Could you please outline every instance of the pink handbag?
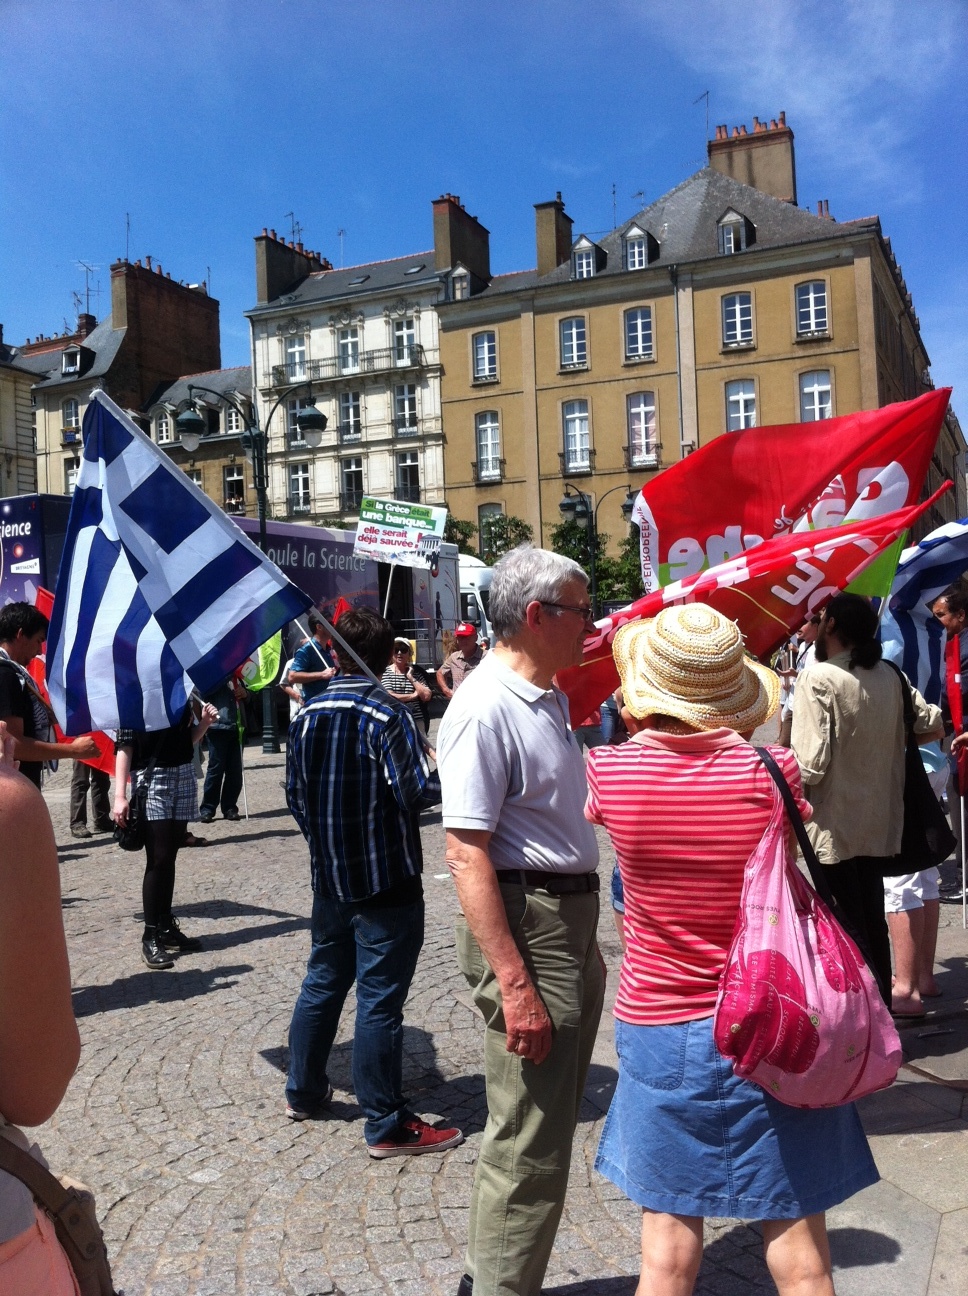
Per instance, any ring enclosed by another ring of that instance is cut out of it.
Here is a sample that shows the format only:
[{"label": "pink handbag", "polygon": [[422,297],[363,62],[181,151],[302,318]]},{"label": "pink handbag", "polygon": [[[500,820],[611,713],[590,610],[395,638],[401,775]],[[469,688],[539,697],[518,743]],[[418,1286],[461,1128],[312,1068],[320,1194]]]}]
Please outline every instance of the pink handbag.
[{"label": "pink handbag", "polygon": [[[891,1085],[903,1060],[898,1033],[859,949],[830,912],[835,904],[784,776],[769,753],[757,749],[776,783],[774,811],[765,834],[747,863],[736,930],[722,975],[714,1018],[714,1041],[737,1075],[754,1082],[784,1104],[805,1108],[835,1107]],[[825,903],[798,870],[788,828],[791,818],[811,873],[830,903]]]}]

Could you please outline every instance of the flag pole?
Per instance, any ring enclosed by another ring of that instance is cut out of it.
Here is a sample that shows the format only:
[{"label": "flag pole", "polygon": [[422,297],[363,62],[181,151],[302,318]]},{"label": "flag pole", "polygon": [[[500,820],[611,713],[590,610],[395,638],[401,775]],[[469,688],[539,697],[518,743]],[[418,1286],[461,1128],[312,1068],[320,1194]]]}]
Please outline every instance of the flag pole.
[{"label": "flag pole", "polygon": [[961,859],[961,891],[963,918],[963,929],[968,929],[968,901],[965,896],[966,876],[966,845],[965,841],[966,821],[965,798],[961,791],[960,784],[958,789],[960,812],[961,834],[959,843]]}]

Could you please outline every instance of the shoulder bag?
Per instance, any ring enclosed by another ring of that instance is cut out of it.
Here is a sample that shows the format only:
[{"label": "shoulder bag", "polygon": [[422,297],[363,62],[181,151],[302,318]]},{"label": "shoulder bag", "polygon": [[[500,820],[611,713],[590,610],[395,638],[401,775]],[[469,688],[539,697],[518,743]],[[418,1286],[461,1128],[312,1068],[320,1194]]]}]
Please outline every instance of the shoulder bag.
[{"label": "shoulder bag", "polygon": [[96,1218],[94,1196],[85,1185],[73,1180],[57,1178],[29,1153],[6,1137],[0,1137],[0,1168],[24,1183],[38,1204],[52,1219],[58,1241],[66,1254],[82,1296],[116,1296],[102,1230]]},{"label": "shoulder bag", "polygon": [[914,728],[915,717],[909,682],[894,662],[885,661],[899,678],[903,696],[905,737],[904,822],[900,854],[889,861],[885,874],[889,877],[913,873],[940,865],[955,851],[957,843],[941,805],[932,788],[922,760]]},{"label": "shoulder bag", "polygon": [[[756,749],[776,785],[773,814],[765,833],[746,865],[737,926],[720,982],[714,1018],[714,1036],[718,1051],[732,1062],[734,1073],[755,1083],[786,1105],[804,1108],[835,1107],[891,1085],[902,1059],[898,1033],[861,952],[833,915],[834,900],[786,780],[770,752]],[[825,903],[799,870],[786,820],[790,819],[816,887],[830,899]]]},{"label": "shoulder bag", "polygon": [[137,781],[130,797],[127,822],[124,826],[116,825],[114,832],[114,841],[122,850],[135,852],[144,849],[147,835],[147,804],[150,781],[157,762],[156,754]]}]

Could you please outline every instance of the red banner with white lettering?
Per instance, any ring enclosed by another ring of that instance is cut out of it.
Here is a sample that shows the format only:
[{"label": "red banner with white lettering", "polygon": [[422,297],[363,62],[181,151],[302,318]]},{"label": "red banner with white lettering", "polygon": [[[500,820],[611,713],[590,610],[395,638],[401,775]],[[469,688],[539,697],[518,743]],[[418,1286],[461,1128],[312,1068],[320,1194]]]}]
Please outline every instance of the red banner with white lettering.
[{"label": "red banner with white lettering", "polygon": [[747,553],[644,596],[626,608],[596,623],[596,632],[585,641],[583,663],[557,673],[557,685],[568,695],[572,727],[579,725],[620,682],[612,654],[612,642],[619,627],[627,622],[655,616],[666,605],[694,602],[706,603],[736,622],[745,636],[747,652],[764,660],[833,595],[845,588],[909,527],[951,485],[950,481],[926,502],[854,525],[784,535],[760,544]]},{"label": "red banner with white lettering", "polygon": [[643,587],[648,593],[734,558],[775,537],[864,521],[913,504],[918,499],[949,401],[950,388],[942,388],[908,402],[812,423],[755,428],[721,435],[650,481],[639,495],[632,518],[640,528]]}]

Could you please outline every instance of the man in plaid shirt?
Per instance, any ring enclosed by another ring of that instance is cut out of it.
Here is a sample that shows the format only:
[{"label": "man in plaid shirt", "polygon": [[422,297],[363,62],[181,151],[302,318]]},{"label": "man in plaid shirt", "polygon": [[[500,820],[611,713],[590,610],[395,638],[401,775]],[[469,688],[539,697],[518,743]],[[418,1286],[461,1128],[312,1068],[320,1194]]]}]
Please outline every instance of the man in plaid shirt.
[{"label": "man in plaid shirt", "polygon": [[[310,958],[289,1031],[290,1067],[286,1092],[288,1117],[296,1121],[324,1117],[334,1096],[326,1069],[344,1001],[355,979],[357,1000],[352,1069],[353,1089],[366,1117],[364,1136],[370,1156],[379,1158],[444,1150],[464,1140],[459,1129],[435,1129],[410,1111],[402,1092],[403,1008],[423,942],[424,914],[419,813],[440,801],[440,786],[408,708],[371,679],[338,644],[339,675],[297,715],[290,728],[287,753],[287,801],[309,845],[313,896]],[[356,608],[340,616],[339,634],[378,678],[389,661],[394,632],[389,623],[370,608]]]}]

